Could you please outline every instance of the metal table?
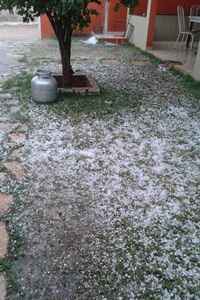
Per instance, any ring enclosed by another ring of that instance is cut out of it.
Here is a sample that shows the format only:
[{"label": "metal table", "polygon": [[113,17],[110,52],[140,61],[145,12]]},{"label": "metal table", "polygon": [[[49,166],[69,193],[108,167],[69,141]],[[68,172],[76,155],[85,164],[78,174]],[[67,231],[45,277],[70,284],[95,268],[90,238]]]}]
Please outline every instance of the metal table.
[{"label": "metal table", "polygon": [[200,23],[200,16],[191,16],[189,17],[190,23],[190,25],[194,23]]},{"label": "metal table", "polygon": [[[200,16],[191,16],[189,17],[190,23],[190,28],[189,28],[192,33],[192,31],[193,27],[195,23],[196,23],[200,24]],[[189,47],[189,43],[190,43],[191,38],[188,34],[187,43],[186,42],[187,49]]]}]

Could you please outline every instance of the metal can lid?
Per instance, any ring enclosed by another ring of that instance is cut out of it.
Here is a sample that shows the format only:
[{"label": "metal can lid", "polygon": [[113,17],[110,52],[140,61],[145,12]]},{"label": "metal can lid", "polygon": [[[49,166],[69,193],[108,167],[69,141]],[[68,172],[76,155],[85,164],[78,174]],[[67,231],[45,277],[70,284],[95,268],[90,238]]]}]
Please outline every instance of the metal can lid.
[{"label": "metal can lid", "polygon": [[50,71],[46,70],[39,69],[36,71],[36,75],[42,78],[51,78],[52,74]]}]

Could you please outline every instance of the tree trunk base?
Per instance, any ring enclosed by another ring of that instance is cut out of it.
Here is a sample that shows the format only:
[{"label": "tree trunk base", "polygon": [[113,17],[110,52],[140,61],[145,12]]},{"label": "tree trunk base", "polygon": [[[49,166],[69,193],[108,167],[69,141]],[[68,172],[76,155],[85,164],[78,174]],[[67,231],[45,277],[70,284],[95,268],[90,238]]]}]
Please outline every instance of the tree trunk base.
[{"label": "tree trunk base", "polygon": [[58,89],[59,89],[64,92],[77,93],[77,94],[92,93],[99,94],[100,91],[98,86],[97,86],[96,82],[92,77],[82,74],[73,74],[70,81],[66,81],[63,77],[63,75],[59,75],[55,74],[54,77],[56,80],[58,84]]},{"label": "tree trunk base", "polygon": [[87,88],[91,87],[90,81],[88,79],[86,75],[72,75],[71,78],[66,80],[62,75],[56,75],[54,76],[58,84],[58,88],[74,88],[78,87],[83,88]]}]

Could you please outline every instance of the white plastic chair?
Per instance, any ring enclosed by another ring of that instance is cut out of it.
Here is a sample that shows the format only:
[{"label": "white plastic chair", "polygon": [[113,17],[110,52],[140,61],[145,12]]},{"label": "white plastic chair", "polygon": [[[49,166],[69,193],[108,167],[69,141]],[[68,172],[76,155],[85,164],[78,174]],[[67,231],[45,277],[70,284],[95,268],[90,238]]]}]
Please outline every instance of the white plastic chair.
[{"label": "white plastic chair", "polygon": [[190,16],[200,16],[200,5],[192,5],[190,9]]},{"label": "white plastic chair", "polygon": [[178,31],[179,29],[178,36],[176,42],[184,42],[186,43],[189,36],[190,36],[191,40],[191,49],[193,46],[194,40],[194,36],[192,32],[189,29],[188,22],[186,22],[185,14],[184,12],[184,8],[182,6],[178,6],[177,8],[178,24]]}]

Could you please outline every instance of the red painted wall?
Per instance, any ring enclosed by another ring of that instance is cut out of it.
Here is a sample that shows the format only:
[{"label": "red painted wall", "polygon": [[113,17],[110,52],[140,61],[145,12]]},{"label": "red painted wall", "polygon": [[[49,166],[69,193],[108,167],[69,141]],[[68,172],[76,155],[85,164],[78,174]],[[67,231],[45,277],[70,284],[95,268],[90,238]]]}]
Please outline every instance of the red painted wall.
[{"label": "red painted wall", "polygon": [[161,15],[177,15],[177,6],[180,5],[182,6],[189,12],[190,7],[193,5],[200,5],[200,0],[168,0],[162,1],[164,0],[159,0],[158,7],[158,14]]},{"label": "red painted wall", "polygon": [[42,39],[49,38],[54,36],[54,32],[46,15],[42,15],[40,18],[41,30],[41,37]]},{"label": "red painted wall", "polygon": [[115,9],[116,5],[118,2],[118,0],[113,0],[109,2],[109,6],[108,23],[108,31],[111,32],[124,32],[126,31],[127,19],[127,8],[123,5],[122,4],[118,10]]},{"label": "red painted wall", "polygon": [[149,23],[148,38],[147,43],[147,47],[151,47],[153,43],[155,30],[156,19],[156,15],[177,15],[177,6],[183,6],[185,11],[186,11],[186,14],[189,14],[190,7],[193,5],[200,5],[200,0],[168,0],[164,1],[160,0],[154,0],[152,1],[151,14]]},{"label": "red painted wall", "polygon": [[[184,7],[186,11],[190,12],[189,11],[189,8],[193,5],[200,5],[200,0],[158,0],[158,10],[157,14],[162,15],[176,15],[177,13],[177,6],[180,5]],[[139,0],[139,4],[133,9],[131,10],[131,14],[137,15],[141,15],[147,11],[148,0]]]}]

